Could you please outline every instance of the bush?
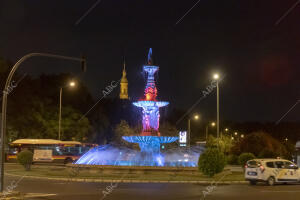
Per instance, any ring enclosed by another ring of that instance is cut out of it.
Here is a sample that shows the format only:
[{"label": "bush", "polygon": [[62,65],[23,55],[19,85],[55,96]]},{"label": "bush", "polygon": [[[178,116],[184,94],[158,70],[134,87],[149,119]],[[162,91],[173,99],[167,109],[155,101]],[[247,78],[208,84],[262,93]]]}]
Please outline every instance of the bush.
[{"label": "bush", "polygon": [[268,149],[270,151],[275,153],[275,155],[283,156],[287,154],[287,148],[276,139],[269,134],[264,132],[254,132],[250,134],[248,134],[238,143],[236,143],[235,147],[232,148],[232,152],[233,152],[238,155],[244,152],[247,152],[252,153],[256,156],[260,156],[259,155],[264,149]]},{"label": "bush", "polygon": [[243,153],[239,156],[238,160],[239,164],[243,166],[245,165],[247,161],[255,158],[254,154],[250,153]]},{"label": "bush", "polygon": [[239,157],[236,155],[232,154],[228,156],[227,157],[227,163],[231,165],[238,165],[239,164],[238,159],[239,161]]},{"label": "bush", "polygon": [[199,170],[204,174],[209,176],[211,177],[218,173],[222,172],[226,164],[226,159],[223,153],[217,148],[213,148],[207,148],[204,152],[200,157],[198,163]]},{"label": "bush", "polygon": [[273,152],[267,149],[263,149],[259,154],[258,157],[261,158],[275,158],[279,156],[279,155],[275,153],[277,152]]},{"label": "bush", "polygon": [[25,150],[23,151],[19,153],[18,152],[17,158],[18,162],[22,165],[24,166],[25,170],[29,171],[31,167],[33,159],[33,154],[32,152],[28,150]]}]

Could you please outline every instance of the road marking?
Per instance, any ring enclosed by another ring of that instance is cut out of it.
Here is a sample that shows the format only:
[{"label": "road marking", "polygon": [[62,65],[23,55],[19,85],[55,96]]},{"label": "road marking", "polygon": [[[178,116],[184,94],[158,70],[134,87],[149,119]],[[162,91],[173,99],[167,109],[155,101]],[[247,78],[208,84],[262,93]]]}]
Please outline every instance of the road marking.
[{"label": "road marking", "polygon": [[58,194],[54,194],[40,193],[27,193],[23,196],[27,198],[30,197],[44,197],[55,196]]},{"label": "road marking", "polygon": [[280,192],[284,193],[282,192],[286,193],[285,192],[289,193],[294,192],[300,192],[300,191],[296,190],[297,191],[270,191],[264,190],[260,192]]}]

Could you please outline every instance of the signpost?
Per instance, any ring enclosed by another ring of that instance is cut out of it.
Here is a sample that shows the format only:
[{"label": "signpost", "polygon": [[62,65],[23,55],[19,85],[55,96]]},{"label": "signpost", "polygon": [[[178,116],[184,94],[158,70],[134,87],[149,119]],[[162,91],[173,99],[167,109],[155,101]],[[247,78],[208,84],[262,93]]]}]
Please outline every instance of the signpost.
[{"label": "signpost", "polygon": [[179,134],[179,146],[186,146],[187,140],[187,131],[180,131]]}]

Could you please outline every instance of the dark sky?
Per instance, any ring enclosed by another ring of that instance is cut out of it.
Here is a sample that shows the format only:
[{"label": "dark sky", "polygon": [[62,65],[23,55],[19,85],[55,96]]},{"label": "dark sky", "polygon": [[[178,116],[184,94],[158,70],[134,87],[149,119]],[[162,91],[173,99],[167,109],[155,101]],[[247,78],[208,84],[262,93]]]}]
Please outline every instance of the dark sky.
[{"label": "dark sky", "polygon": [[[116,81],[120,78],[122,69],[122,58],[125,53],[126,59],[129,85],[129,92],[132,99],[137,99],[143,95],[144,83],[141,65],[145,64],[148,49],[152,46],[155,62],[160,68],[158,79],[159,99],[171,101],[170,106],[187,109],[202,96],[202,92],[211,82],[212,73],[217,71],[226,76],[220,85],[221,118],[227,120],[250,121],[276,121],[299,99],[300,77],[300,4],[276,26],[276,22],[297,0],[229,0],[225,1],[215,0],[201,0],[177,25],[176,23],[198,0],[181,1],[171,0],[102,0],[92,12],[77,25],[74,23],[97,1],[93,0],[78,1],[46,0],[41,1],[31,0],[0,0],[0,55],[15,62],[26,53],[35,52],[45,52],[73,56],[78,56],[82,53],[88,58],[88,70],[82,77],[96,99],[102,97],[102,90],[112,81]],[[21,66],[21,72],[36,75],[43,73],[71,72],[75,75],[81,73],[77,63],[43,58],[35,58],[28,61]],[[197,112],[207,119],[213,119],[215,115],[216,96],[215,91],[199,103],[193,112]],[[300,104],[284,120],[300,120]],[[118,89],[111,94],[112,97],[118,95]]]}]

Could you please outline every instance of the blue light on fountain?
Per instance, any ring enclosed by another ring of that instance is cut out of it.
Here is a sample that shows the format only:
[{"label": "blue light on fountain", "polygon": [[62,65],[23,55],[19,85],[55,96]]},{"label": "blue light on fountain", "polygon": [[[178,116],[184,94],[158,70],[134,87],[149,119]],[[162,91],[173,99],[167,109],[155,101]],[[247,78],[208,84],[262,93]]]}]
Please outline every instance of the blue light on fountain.
[{"label": "blue light on fountain", "polygon": [[170,102],[156,100],[157,92],[154,76],[160,67],[153,65],[152,56],[152,49],[150,48],[148,55],[148,63],[142,68],[147,75],[147,82],[144,94],[145,98],[133,103],[133,105],[142,108],[142,120],[143,128],[142,133],[138,136],[124,136],[121,138],[130,143],[136,143],[140,146],[140,151],[135,150],[122,147],[116,147],[109,145],[100,146],[91,150],[82,156],[75,164],[106,165],[133,166],[162,166],[179,167],[177,166],[186,167],[193,167],[197,166],[198,159],[202,149],[189,149],[184,152],[180,149],[168,150],[164,153],[159,152],[161,144],[170,143],[174,142],[179,139],[177,137],[161,136],[159,130],[159,121],[160,115],[159,108],[162,107],[167,106]]},{"label": "blue light on fountain", "polygon": [[160,153],[160,148],[161,144],[166,143],[171,143],[179,139],[176,137],[166,137],[160,136],[159,129],[159,120],[160,116],[159,109],[161,107],[167,106],[169,103],[165,101],[156,101],[157,94],[157,90],[154,77],[155,73],[158,71],[159,67],[154,65],[152,61],[152,49],[150,48],[148,55],[148,64],[143,67],[143,69],[147,75],[147,82],[145,90],[145,98],[132,104],[143,109],[143,117],[142,121],[143,125],[143,130],[140,136],[123,136],[123,139],[131,143],[138,143],[140,148],[141,152],[145,154],[145,163],[158,166],[163,164],[163,159]]}]

